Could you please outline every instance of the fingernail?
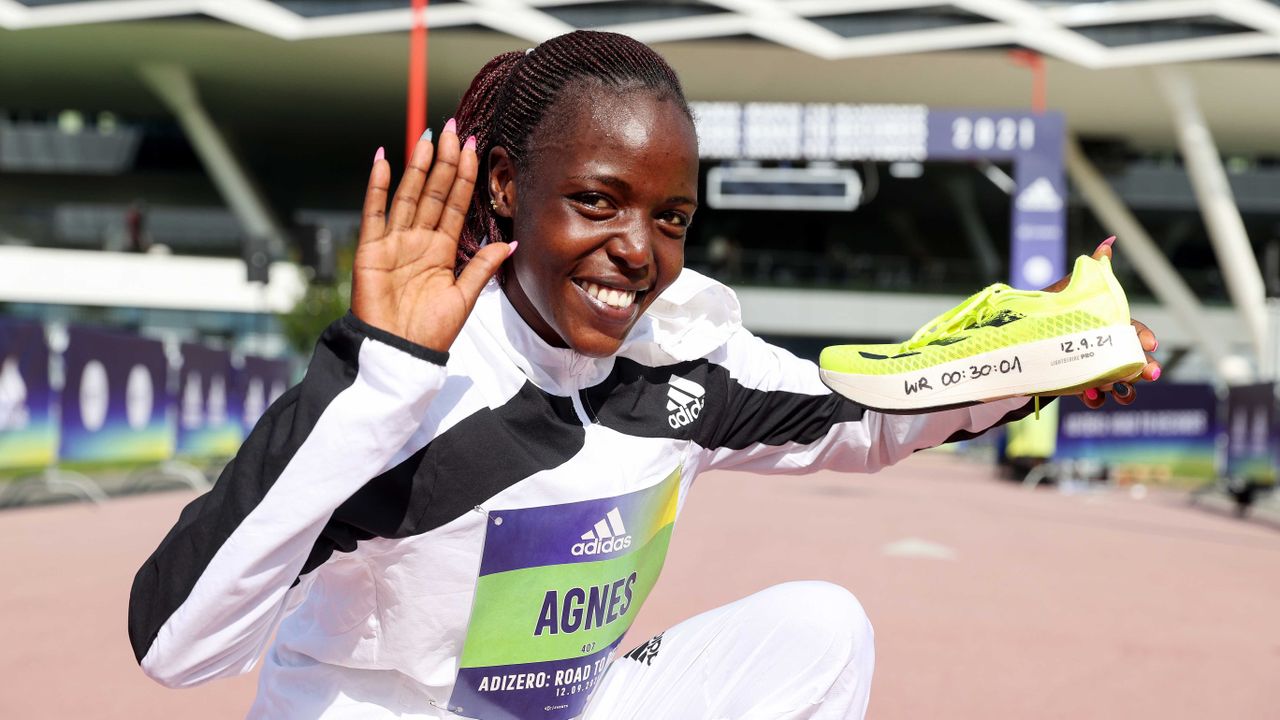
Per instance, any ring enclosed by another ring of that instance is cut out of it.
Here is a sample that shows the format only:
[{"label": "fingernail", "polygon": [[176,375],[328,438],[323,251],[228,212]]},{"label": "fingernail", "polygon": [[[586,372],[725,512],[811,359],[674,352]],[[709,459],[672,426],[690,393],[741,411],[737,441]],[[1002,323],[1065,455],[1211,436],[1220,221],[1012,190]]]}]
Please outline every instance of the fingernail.
[{"label": "fingernail", "polygon": [[379,147],[375,154],[374,162],[376,163],[383,160],[385,157],[385,147]]},{"label": "fingernail", "polygon": [[469,150],[474,151],[476,147],[476,140],[475,136],[469,136],[464,145],[464,150]]},{"label": "fingernail", "polygon": [[447,122],[443,129],[442,133],[456,133],[456,122],[454,118],[450,118]]},{"label": "fingernail", "polygon": [[1152,371],[1151,376],[1152,381],[1158,380],[1161,375],[1162,370],[1158,367]]},{"label": "fingernail", "polygon": [[1102,249],[1102,248],[1111,246],[1117,238],[1115,236],[1111,236],[1106,239],[1102,241],[1095,252]]},{"label": "fingernail", "polygon": [[1100,396],[1097,390],[1093,388],[1088,388],[1084,393],[1084,397],[1089,400],[1095,400]]},{"label": "fingernail", "polygon": [[423,133],[420,138],[420,142],[424,140],[430,142],[433,138],[433,131],[428,127]]},{"label": "fingernail", "polygon": [[1158,339],[1153,339],[1152,353],[1153,352],[1157,350],[1158,350],[1159,344],[1159,343]]},{"label": "fingernail", "polygon": [[1133,388],[1126,383],[1117,383],[1113,388],[1113,392],[1120,397],[1128,397]]},{"label": "fingernail", "polygon": [[518,245],[518,241],[514,241],[509,244],[508,253],[507,257],[509,258],[516,250]]}]

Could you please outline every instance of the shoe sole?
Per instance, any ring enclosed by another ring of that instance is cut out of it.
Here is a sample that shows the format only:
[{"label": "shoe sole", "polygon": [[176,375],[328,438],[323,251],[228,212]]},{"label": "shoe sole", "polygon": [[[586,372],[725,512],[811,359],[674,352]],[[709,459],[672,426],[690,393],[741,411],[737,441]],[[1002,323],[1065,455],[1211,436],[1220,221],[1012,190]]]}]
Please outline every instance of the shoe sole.
[{"label": "shoe sole", "polygon": [[833,391],[870,409],[905,414],[961,407],[1013,397],[1036,395],[1074,395],[1088,388],[1136,378],[1146,365],[1146,355],[1131,325],[1115,325],[999,349],[915,371],[890,375],[860,375],[820,369],[821,380]]}]

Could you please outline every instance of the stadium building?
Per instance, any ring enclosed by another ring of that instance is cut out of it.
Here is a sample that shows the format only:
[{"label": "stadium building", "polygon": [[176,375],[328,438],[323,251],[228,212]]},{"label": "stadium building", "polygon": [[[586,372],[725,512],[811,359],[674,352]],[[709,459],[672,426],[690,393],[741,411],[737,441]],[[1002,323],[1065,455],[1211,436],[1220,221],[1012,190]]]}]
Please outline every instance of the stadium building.
[{"label": "stadium building", "polygon": [[[1265,299],[1280,283],[1280,64],[1280,3],[1263,0],[1129,0],[1121,2],[1044,2],[1037,0],[747,0],[578,2],[573,0],[433,0],[423,14],[429,35],[427,120],[440,128],[476,70],[491,56],[579,27],[618,30],[655,45],[676,66],[697,109],[703,156],[703,206],[689,236],[688,265],[730,282],[739,291],[748,327],[811,356],[830,340],[899,340],[964,294],[995,280],[1048,281],[1073,256],[1118,233],[1118,268],[1140,318],[1159,329],[1167,365],[1177,378],[1239,381],[1272,376],[1275,335]],[[289,311],[313,275],[327,281],[356,234],[358,206],[372,152],[383,144],[393,160],[404,158],[407,61],[415,16],[408,0],[0,0],[0,298],[8,313],[58,322],[89,320],[178,336],[215,336],[281,351],[275,314]],[[1045,147],[1045,182],[1018,169],[1020,153]]]}]

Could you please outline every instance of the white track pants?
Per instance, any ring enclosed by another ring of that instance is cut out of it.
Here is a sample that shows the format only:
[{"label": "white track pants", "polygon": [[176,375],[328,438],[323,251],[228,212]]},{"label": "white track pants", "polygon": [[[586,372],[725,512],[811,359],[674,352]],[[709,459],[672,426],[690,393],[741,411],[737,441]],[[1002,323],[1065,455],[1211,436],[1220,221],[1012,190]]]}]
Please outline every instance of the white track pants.
[{"label": "white track pants", "polygon": [[847,590],[825,582],[793,582],[774,586],[740,600],[696,616],[673,627],[613,661],[583,716],[587,720],[831,720],[863,717],[867,708],[874,663],[873,631],[861,606]]}]

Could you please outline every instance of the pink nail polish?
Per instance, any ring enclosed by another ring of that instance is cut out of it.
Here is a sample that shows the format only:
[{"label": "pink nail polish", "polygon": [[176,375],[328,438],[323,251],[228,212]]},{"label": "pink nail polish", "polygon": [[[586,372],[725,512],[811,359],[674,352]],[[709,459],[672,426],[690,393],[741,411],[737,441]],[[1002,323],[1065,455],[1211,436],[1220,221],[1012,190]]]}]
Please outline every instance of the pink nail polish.
[{"label": "pink nail polish", "polygon": [[379,147],[375,154],[374,162],[376,163],[385,159],[385,147]]},{"label": "pink nail polish", "polygon": [[518,241],[514,241],[509,244],[508,253],[507,257],[509,258],[516,250],[518,246]]},{"label": "pink nail polish", "polygon": [[1115,242],[1116,238],[1115,236],[1111,236],[1106,239],[1102,241],[1095,252],[1102,249],[1102,248],[1111,246]]},{"label": "pink nail polish", "polygon": [[1157,368],[1152,371],[1151,376],[1152,381],[1158,380],[1161,375],[1161,369],[1157,367]]},{"label": "pink nail polish", "polygon": [[476,139],[474,135],[467,138],[463,149],[474,151],[476,147]]},{"label": "pink nail polish", "polygon": [[456,123],[455,119],[450,118],[447,122],[443,129],[443,133],[456,133]]},{"label": "pink nail polish", "polygon": [[1095,400],[1100,396],[1097,390],[1093,388],[1088,388],[1084,393],[1084,397],[1089,400]]},{"label": "pink nail polish", "polygon": [[1158,339],[1153,339],[1152,353],[1153,352],[1157,350],[1158,350],[1159,344],[1159,343]]}]

